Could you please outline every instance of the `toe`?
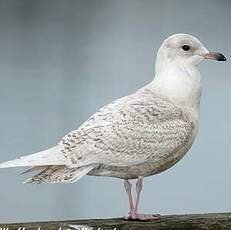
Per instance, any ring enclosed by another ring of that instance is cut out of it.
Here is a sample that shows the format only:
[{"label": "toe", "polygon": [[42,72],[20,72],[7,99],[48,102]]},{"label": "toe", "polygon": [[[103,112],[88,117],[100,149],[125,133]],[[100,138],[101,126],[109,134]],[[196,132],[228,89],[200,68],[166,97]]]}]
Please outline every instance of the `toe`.
[{"label": "toe", "polygon": [[160,215],[156,215],[146,214],[136,214],[135,217],[135,219],[145,221],[156,220],[160,219]]}]

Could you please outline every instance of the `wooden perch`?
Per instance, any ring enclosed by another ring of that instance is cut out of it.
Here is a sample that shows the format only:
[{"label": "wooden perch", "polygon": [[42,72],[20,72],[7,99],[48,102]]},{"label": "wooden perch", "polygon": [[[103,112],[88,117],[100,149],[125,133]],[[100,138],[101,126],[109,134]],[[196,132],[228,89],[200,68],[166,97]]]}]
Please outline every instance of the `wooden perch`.
[{"label": "wooden perch", "polygon": [[0,230],[65,230],[76,230],[74,229],[83,230],[147,230],[201,230],[199,229],[207,230],[211,229],[212,230],[231,230],[231,213],[215,213],[213,214],[198,214],[180,215],[176,215],[162,216],[160,220],[143,222],[141,221],[128,221],[121,218],[105,219],[93,219],[77,220],[63,221],[41,222],[24,223],[6,224],[0,224]]}]

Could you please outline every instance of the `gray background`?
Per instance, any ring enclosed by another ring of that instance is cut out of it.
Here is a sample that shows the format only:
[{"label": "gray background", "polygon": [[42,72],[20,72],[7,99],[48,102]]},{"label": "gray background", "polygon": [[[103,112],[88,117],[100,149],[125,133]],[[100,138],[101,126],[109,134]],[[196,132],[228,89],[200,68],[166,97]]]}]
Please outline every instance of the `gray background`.
[{"label": "gray background", "polygon": [[[162,40],[173,33],[180,32],[190,33],[198,37],[210,50],[221,51],[229,57],[231,52],[230,38],[231,0],[179,1],[155,0],[72,0],[0,0],[0,7],[0,128],[0,142],[1,150],[0,161],[12,159],[21,155],[36,152],[52,146],[67,132],[76,128],[101,106],[117,98],[130,93],[151,81],[154,76],[155,54]],[[230,106],[231,90],[230,62],[220,63],[210,61],[202,64],[201,69],[203,77],[203,92],[201,108],[201,121],[200,132],[191,150],[176,166],[159,175],[146,178],[142,198],[141,211],[165,214],[176,213],[190,213],[230,211],[231,195],[231,181],[230,122],[231,110]],[[22,169],[6,169],[0,171],[0,222],[84,218],[121,216],[127,214],[127,201],[122,182],[117,179],[97,177],[86,177],[74,184],[54,185],[21,185],[22,179],[17,175]]]}]

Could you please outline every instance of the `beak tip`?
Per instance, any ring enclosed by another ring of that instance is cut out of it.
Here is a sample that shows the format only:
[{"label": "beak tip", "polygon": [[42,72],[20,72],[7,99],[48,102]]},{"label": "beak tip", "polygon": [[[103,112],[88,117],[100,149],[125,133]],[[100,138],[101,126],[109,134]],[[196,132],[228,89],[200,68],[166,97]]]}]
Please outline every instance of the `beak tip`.
[{"label": "beak tip", "polygon": [[217,57],[217,61],[227,61],[226,57],[222,54],[220,53],[218,53]]},{"label": "beak tip", "polygon": [[227,61],[226,57],[221,53],[215,52],[209,52],[204,56],[206,60],[207,59],[210,59],[218,61]]}]

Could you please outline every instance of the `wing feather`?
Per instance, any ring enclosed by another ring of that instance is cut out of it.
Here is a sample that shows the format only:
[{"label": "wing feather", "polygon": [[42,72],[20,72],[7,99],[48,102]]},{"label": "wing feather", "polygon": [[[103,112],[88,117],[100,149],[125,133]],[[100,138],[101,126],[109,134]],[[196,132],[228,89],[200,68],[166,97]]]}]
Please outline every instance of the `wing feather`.
[{"label": "wing feather", "polygon": [[146,161],[153,160],[163,157],[178,149],[185,145],[192,134],[193,126],[190,116],[174,105],[167,100],[159,97],[150,90],[145,88],[132,95],[119,99],[101,109],[91,117],[77,130],[71,132],[65,136],[60,144],[63,152],[66,157],[71,159],[73,165],[82,166],[92,164],[100,164],[120,166],[126,166],[138,164]]}]

